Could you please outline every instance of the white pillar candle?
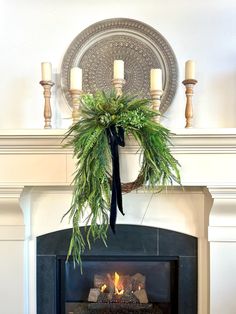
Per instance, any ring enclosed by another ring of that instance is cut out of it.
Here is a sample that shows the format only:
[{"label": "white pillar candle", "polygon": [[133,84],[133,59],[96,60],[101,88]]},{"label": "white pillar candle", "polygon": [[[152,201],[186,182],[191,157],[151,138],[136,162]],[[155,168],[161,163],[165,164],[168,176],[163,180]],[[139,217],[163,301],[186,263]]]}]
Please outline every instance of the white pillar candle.
[{"label": "white pillar candle", "polygon": [[70,89],[73,90],[82,90],[82,69],[78,67],[73,67],[72,69],[71,67],[70,74]]},{"label": "white pillar candle", "polygon": [[158,68],[156,69],[151,69],[150,74],[150,90],[162,90],[162,70]]},{"label": "white pillar candle", "polygon": [[185,67],[185,80],[190,79],[195,79],[195,62],[192,60],[188,60],[187,62],[186,60]]},{"label": "white pillar candle", "polygon": [[44,81],[51,81],[52,79],[52,67],[51,63],[47,62],[43,62],[41,63],[42,79]]},{"label": "white pillar candle", "polygon": [[124,79],[124,61],[122,60],[114,60],[114,67],[113,78],[116,79]]}]

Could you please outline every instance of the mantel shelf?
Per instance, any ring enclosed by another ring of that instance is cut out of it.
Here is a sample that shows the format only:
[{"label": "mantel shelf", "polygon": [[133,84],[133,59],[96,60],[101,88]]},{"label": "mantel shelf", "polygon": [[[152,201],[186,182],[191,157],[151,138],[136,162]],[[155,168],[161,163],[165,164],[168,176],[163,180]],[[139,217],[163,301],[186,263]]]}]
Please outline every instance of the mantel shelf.
[{"label": "mantel shelf", "polygon": [[[193,128],[189,129],[171,129],[171,140],[173,145],[170,149],[174,152],[193,152],[198,153],[203,150],[217,152],[226,152],[235,151],[236,147],[236,128],[218,129],[196,129]],[[12,129],[7,130],[0,130],[0,154],[9,151],[21,150],[25,151],[28,150],[32,151],[39,150],[47,150],[53,152],[61,152],[63,145],[63,139],[68,129],[20,129],[16,130]],[[131,139],[126,141],[126,147],[124,151],[135,150],[138,148],[137,143]],[[67,150],[71,150],[69,147]]]},{"label": "mantel shelf", "polygon": [[[22,129],[18,130],[0,130],[0,185],[4,186],[11,185],[15,186],[56,185],[62,185],[66,186],[70,185],[75,168],[75,164],[73,158],[73,151],[72,147],[63,147],[63,138],[68,130],[64,129]],[[170,148],[173,154],[179,162],[181,166],[181,172],[182,184],[191,186],[226,185],[232,186],[236,185],[235,181],[236,175],[235,161],[236,159],[236,129],[171,129],[171,140],[173,145]],[[133,161],[134,155],[139,151],[137,143],[132,138],[126,140],[126,146],[120,149],[120,153],[130,155],[127,159],[126,169],[130,169],[134,166]]]}]

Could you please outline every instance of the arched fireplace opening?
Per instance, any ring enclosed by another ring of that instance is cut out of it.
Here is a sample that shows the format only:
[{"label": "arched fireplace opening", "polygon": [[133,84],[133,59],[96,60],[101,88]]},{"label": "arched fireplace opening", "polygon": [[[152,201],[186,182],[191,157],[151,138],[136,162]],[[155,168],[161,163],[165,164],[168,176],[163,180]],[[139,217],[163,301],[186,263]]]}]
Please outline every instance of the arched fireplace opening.
[{"label": "arched fireplace opening", "polygon": [[83,275],[78,267],[74,268],[73,260],[65,261],[72,229],[59,231],[37,237],[37,314],[51,313],[51,314],[130,313],[185,314],[197,314],[197,238],[181,233],[163,229],[143,226],[129,225],[117,225],[117,235],[110,233],[108,239],[108,248],[100,241],[95,242],[91,250],[87,250],[83,256]]}]

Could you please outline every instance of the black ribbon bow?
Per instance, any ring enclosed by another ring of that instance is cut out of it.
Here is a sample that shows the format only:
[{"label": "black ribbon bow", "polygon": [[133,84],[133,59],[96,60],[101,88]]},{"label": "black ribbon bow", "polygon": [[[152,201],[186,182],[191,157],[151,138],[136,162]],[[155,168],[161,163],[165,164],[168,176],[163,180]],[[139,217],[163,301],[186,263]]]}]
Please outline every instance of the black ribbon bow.
[{"label": "black ribbon bow", "polygon": [[110,218],[110,226],[114,234],[115,232],[115,228],[117,213],[117,205],[119,210],[124,216],[123,208],[122,199],[122,194],[120,177],[119,160],[118,145],[123,147],[125,146],[124,137],[124,129],[121,127],[116,127],[112,124],[107,130],[107,134],[112,156],[112,195],[111,199]]}]

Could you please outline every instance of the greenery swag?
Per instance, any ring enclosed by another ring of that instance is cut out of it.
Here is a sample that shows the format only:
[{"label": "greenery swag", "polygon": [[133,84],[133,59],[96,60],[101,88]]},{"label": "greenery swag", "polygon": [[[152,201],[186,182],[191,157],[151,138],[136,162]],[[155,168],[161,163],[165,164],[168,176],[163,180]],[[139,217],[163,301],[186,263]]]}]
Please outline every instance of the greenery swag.
[{"label": "greenery swag", "polygon": [[[151,109],[149,99],[140,99],[126,95],[116,96],[115,92],[106,93],[100,90],[96,94],[86,94],[81,97],[81,105],[80,109],[81,119],[71,127],[65,136],[68,146],[71,145],[74,149],[74,156],[76,160],[76,170],[73,182],[74,187],[71,206],[69,210],[63,217],[68,214],[73,223],[73,230],[68,255],[72,255],[74,262],[81,264],[81,257],[87,244],[91,249],[91,240],[101,239],[106,245],[107,234],[109,223],[109,216],[112,229],[115,230],[116,206],[123,213],[122,206],[119,202],[119,195],[117,202],[113,203],[113,197],[116,197],[119,181],[116,187],[115,183],[114,174],[117,161],[114,160],[114,153],[111,142],[114,138],[116,154],[119,145],[124,146],[123,135],[132,136],[136,139],[140,147],[140,152],[143,156],[140,173],[136,181],[148,187],[155,188],[161,188],[174,182],[180,183],[179,165],[177,161],[170,153],[170,131],[153,120],[159,113]],[[80,225],[83,220],[85,224],[85,235],[81,234]],[[86,212],[89,206],[90,211]]]}]

